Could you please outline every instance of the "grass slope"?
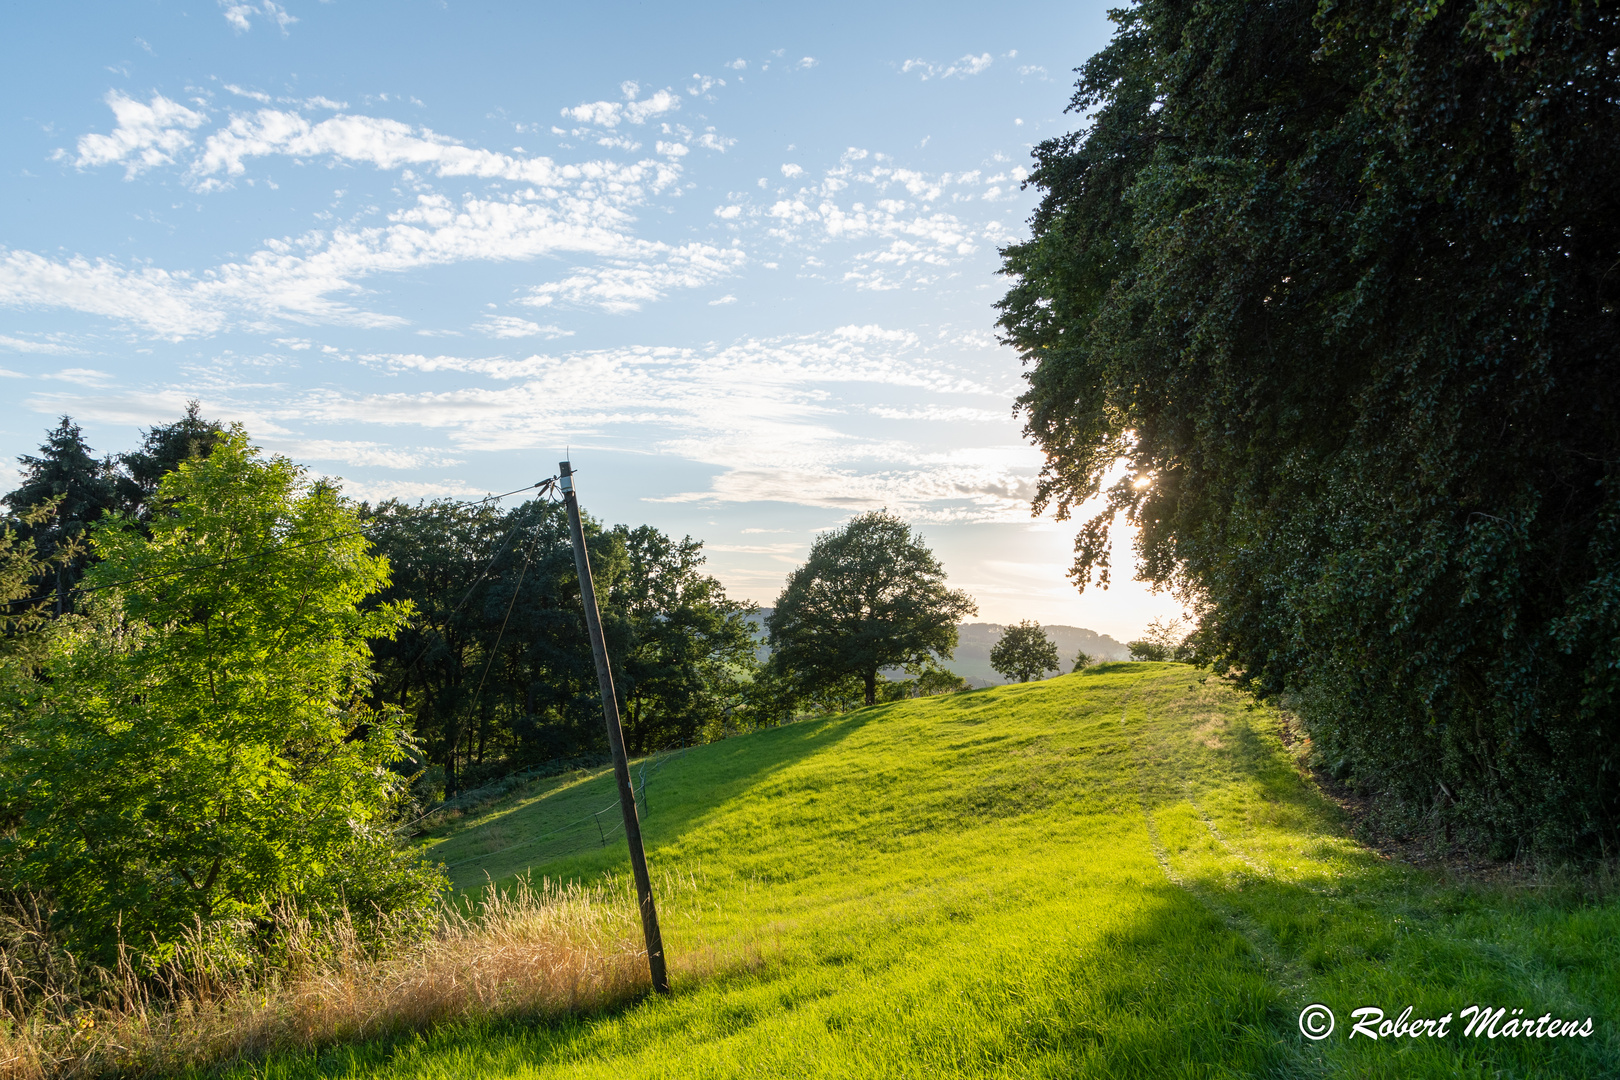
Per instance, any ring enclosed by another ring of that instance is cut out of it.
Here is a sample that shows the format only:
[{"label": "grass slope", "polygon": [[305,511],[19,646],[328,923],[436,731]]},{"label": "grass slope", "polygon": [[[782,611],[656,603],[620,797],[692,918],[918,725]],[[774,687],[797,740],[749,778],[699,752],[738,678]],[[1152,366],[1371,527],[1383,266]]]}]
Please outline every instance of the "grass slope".
[{"label": "grass slope", "polygon": [[[1619,905],[1570,892],[1453,887],[1348,841],[1338,812],[1299,774],[1278,738],[1278,719],[1204,673],[1179,665],[1116,664],[1047,681],[881,706],[698,747],[649,771],[646,831],[677,979],[674,996],[571,1022],[444,1028],[426,1036],[238,1067],[237,1074],[282,1077],[1122,1077],[1596,1077],[1620,1074]],[[550,782],[435,840],[462,887],[529,868],[555,879],[623,875],[624,846],[551,834],[612,801],[608,775],[582,773]],[[1434,1019],[1477,1002],[1595,1022],[1592,1038],[1463,1038],[1456,1020],[1449,1038],[1349,1039],[1351,1009],[1371,1005]],[[1338,1030],[1318,1043],[1302,1038],[1296,1017],[1306,1003],[1324,1002],[1338,1014]],[[681,964],[708,956],[707,975]]]}]

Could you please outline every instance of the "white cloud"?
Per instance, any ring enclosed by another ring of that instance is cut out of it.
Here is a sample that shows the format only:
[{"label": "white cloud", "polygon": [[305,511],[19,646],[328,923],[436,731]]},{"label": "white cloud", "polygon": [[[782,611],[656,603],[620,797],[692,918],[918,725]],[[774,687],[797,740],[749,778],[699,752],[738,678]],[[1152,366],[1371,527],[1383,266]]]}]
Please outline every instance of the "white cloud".
[{"label": "white cloud", "polygon": [[0,349],[16,352],[52,355],[71,355],[78,354],[80,350],[59,344],[26,340],[0,334]]},{"label": "white cloud", "polygon": [[663,244],[647,244],[642,257],[634,261],[623,260],[604,266],[579,269],[562,280],[535,287],[523,302],[532,306],[546,306],[558,301],[574,306],[593,307],[612,314],[639,310],[643,304],[661,299],[675,288],[698,288],[735,273],[747,259],[745,253],[738,247],[720,248],[700,243],[690,243],[674,249]]},{"label": "white cloud", "polygon": [[940,77],[966,77],[979,74],[988,68],[993,62],[992,55],[987,52],[977,56],[969,55],[964,56],[944,71]]},{"label": "white cloud", "polygon": [[80,368],[67,368],[54,373],[44,375],[43,378],[68,382],[85,386],[96,387],[105,385],[112,380],[113,376],[108,373],[94,369]]},{"label": "white cloud", "polygon": [[[151,268],[127,269],[102,260],[93,263],[80,257],[57,262],[23,250],[0,253],[0,305],[64,307],[143,325],[156,336],[173,340],[213,333],[242,318],[287,317],[298,321],[379,327],[404,324],[402,317],[361,310],[335,297],[359,291],[358,281],[370,275],[466,261],[509,261],[563,253],[618,258],[625,269],[606,275],[663,274],[671,287],[695,276],[703,284],[717,275],[697,271],[708,261],[736,265],[742,253],[705,256],[703,244],[679,249],[636,239],[627,232],[636,186],[607,191],[576,189],[552,202],[532,201],[528,192],[505,198],[469,198],[458,204],[440,195],[420,195],[415,205],[388,215],[389,225],[308,233],[300,237],[272,241],[245,260],[221,265],[198,277]],[[649,300],[663,295],[663,288],[630,290]],[[569,286],[561,292],[589,294],[593,289]],[[678,265],[663,268],[666,257]]]},{"label": "white cloud", "polygon": [[710,150],[723,153],[731,146],[737,144],[737,138],[716,135],[712,130],[697,135],[693,141],[699,146]]},{"label": "white cloud", "polygon": [[736,303],[737,299],[735,295],[728,294],[716,299],[708,302],[709,306],[718,306]]},{"label": "white cloud", "polygon": [[476,499],[488,494],[485,490],[473,487],[460,480],[448,478],[436,481],[399,481],[344,478],[343,493],[351,498],[373,502],[395,499],[407,502],[434,498]]},{"label": "white cloud", "polygon": [[528,320],[510,316],[489,316],[480,328],[490,336],[503,339],[514,339],[532,337],[540,337],[550,339],[572,336],[574,332],[552,325],[541,325]]},{"label": "white cloud", "polygon": [[263,92],[248,90],[232,84],[223,84],[223,89],[232,94],[265,104],[271,104],[273,100],[269,94]]},{"label": "white cloud", "polygon": [[405,469],[451,466],[464,463],[463,459],[435,450],[400,448],[377,442],[321,439],[281,439],[265,439],[267,448],[301,461],[335,461],[354,466]]},{"label": "white cloud", "polygon": [[747,61],[742,58],[738,58],[723,65],[731,70],[741,71],[746,69],[748,65]]},{"label": "white cloud", "polygon": [[[640,347],[510,359],[390,354],[362,359],[398,373],[418,371],[494,380],[496,386],[473,382],[460,390],[352,395],[313,391],[284,410],[310,422],[357,422],[420,426],[446,431],[452,445],[486,450],[546,447],[570,440],[631,437],[655,450],[723,468],[708,490],[674,494],[668,501],[784,501],[843,509],[889,506],[921,519],[1025,520],[1040,454],[1021,444],[1006,408],[1017,387],[990,388],[938,358],[910,332],[866,324],[810,335],[757,339],[703,349]],[[930,420],[922,431],[933,435],[942,424],[991,424],[996,411],[977,404],[987,398],[999,408],[1006,446],[928,449],[871,430],[872,405],[844,403],[852,394],[893,396],[896,418]]]},{"label": "white cloud", "polygon": [[689,147],[679,142],[667,142],[660,140],[655,143],[655,149],[660,154],[677,159],[689,154]]},{"label": "white cloud", "polygon": [[193,143],[189,132],[206,122],[206,116],[155,93],[149,103],[143,104],[115,90],[109,92],[104,100],[112,110],[117,123],[112,134],[86,134],[78,140],[76,166],[82,168],[122,162],[125,166],[126,178],[131,178],[143,170],[174,162],[174,155]]},{"label": "white cloud", "polygon": [[725,220],[734,220],[740,216],[741,212],[741,207],[737,205],[729,205],[721,207],[717,207],[713,212],[715,216]]},{"label": "white cloud", "polygon": [[638,88],[632,83],[626,83],[625,88],[628,102],[598,101],[562,109],[561,115],[579,122],[612,129],[626,121],[635,124],[643,124],[650,118],[679,110],[681,102],[679,96],[666,89],[660,90],[645,100],[634,100],[634,94]]},{"label": "white cloud", "polygon": [[[209,135],[187,172],[201,188],[244,173],[252,157],[275,154],[305,159],[322,156],[406,172],[419,193],[424,187],[410,172],[512,181],[524,185],[505,194],[469,195],[458,202],[431,192],[386,215],[386,224],[344,227],[269,240],[247,257],[194,274],[77,258],[51,259],[29,252],[0,250],[0,305],[63,307],[142,325],[155,336],[177,340],[267,318],[373,326],[400,325],[399,316],[358,310],[349,301],[367,275],[472,260],[512,260],[564,253],[616,260],[609,278],[650,272],[651,287],[627,288],[623,282],[560,290],[572,294],[636,293],[646,298],[664,294],[658,275],[675,284],[692,277],[702,253],[643,241],[634,237],[635,209],[675,187],[681,169],[675,161],[650,159],[628,164],[600,161],[566,164],[470,148],[426,130],[385,119],[344,114],[313,124],[296,112],[266,109],[236,116]],[[134,169],[167,161],[190,140],[176,125],[200,123],[204,117],[159,97],[146,106],[114,94],[108,98],[121,122],[114,136],[86,136],[81,153],[87,164],[123,159]]]},{"label": "white cloud", "polygon": [[278,26],[285,37],[287,28],[299,20],[287,12],[286,8],[272,0],[262,0],[262,3],[249,3],[242,0],[218,0],[219,7],[223,9],[223,15],[227,22],[239,33],[245,32],[251,29],[252,19],[262,16]]},{"label": "white cloud", "polygon": [[813,57],[806,56],[801,59],[796,66],[802,69],[809,69],[818,65],[819,61]]},{"label": "white cloud", "polygon": [[785,178],[792,179],[803,175],[805,170],[800,166],[796,164],[788,163],[780,166],[780,171]]},{"label": "white cloud", "polygon": [[27,251],[0,251],[0,303],[21,307],[63,307],[145,326],[158,337],[176,339],[217,331],[225,324],[222,314],[194,300],[196,285],[188,276],[151,268],[128,270],[100,259],[93,263],[79,256],[56,262]]},{"label": "white cloud", "polygon": [[194,178],[244,174],[248,158],[278,154],[298,158],[327,157],[389,169],[424,166],[440,177],[461,176],[519,181],[554,189],[582,182],[652,182],[658,188],[673,182],[674,173],[645,177],[645,166],[597,162],[560,166],[548,157],[519,157],[465,146],[425,128],[418,129],[395,120],[345,114],[312,124],[299,113],[267,109],[232,117],[227,125],[211,134],[190,169]]},{"label": "white cloud", "polygon": [[909,59],[903,62],[900,69],[903,74],[917,72],[921,80],[926,81],[932,78],[967,78],[978,74],[989,68],[993,62],[993,56],[986,52],[978,55],[969,54],[948,65],[938,65],[920,58]]}]

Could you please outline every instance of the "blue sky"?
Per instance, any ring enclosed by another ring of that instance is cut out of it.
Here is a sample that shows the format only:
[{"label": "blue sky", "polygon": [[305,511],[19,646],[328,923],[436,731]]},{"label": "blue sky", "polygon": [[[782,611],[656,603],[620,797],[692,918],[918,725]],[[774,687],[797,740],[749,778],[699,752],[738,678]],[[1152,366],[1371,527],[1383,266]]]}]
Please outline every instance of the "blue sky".
[{"label": "blue sky", "polygon": [[1034,142],[1070,129],[1070,71],[1109,39],[1104,4],[707,5],[141,0],[135,3],[13,6],[2,51],[8,103],[0,152],[0,385],[13,403],[0,417],[0,460],[31,452],[58,414],[75,416],[99,452],[133,447],[140,428],[173,419],[196,397],[207,416],[244,422],[259,444],[341,478],[357,498],[483,496],[546,477],[570,447],[587,509],[610,522],[648,523],[705,540],[711,567],[733,593],[768,605],[817,532],[883,505],[916,524],[989,621],[1071,622],[1124,638],[1178,605],[1129,581],[1079,595],[1064,578],[1074,526],[1030,518],[1029,499],[1040,461],[1010,410],[1021,385],[1017,356],[994,340],[997,247],[1024,235],[1034,193],[1019,190]]}]

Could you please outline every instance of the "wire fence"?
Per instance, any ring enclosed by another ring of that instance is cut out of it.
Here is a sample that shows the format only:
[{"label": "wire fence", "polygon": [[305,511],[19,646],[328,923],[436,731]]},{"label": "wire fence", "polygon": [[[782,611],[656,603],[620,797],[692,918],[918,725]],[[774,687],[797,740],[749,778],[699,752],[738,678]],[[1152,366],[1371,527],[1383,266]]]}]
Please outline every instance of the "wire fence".
[{"label": "wire fence", "polygon": [[[616,796],[611,802],[590,813],[541,833],[498,848],[473,855],[445,864],[447,871],[520,849],[535,848],[536,861],[544,861],[596,847],[605,847],[623,833],[624,824],[619,801]],[[669,762],[685,755],[687,747],[650,759],[644,759],[632,769],[632,788],[641,820],[646,821],[650,812],[647,793],[648,780],[656,776]],[[596,846],[588,843],[593,836],[597,841]]]}]

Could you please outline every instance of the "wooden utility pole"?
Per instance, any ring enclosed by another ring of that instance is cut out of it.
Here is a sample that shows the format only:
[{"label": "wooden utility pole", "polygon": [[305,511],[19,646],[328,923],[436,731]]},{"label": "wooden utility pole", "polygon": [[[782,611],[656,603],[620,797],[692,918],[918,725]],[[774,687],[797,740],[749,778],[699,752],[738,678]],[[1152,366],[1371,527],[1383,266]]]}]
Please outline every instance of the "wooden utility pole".
[{"label": "wooden utility pole", "polygon": [[621,724],[582,527],[570,461],[559,463],[560,487],[567,512],[586,622],[599,681],[603,712],[611,751],[646,943],[652,984],[656,991],[666,994],[670,991],[660,930],[641,835],[635,795],[631,782]]}]

